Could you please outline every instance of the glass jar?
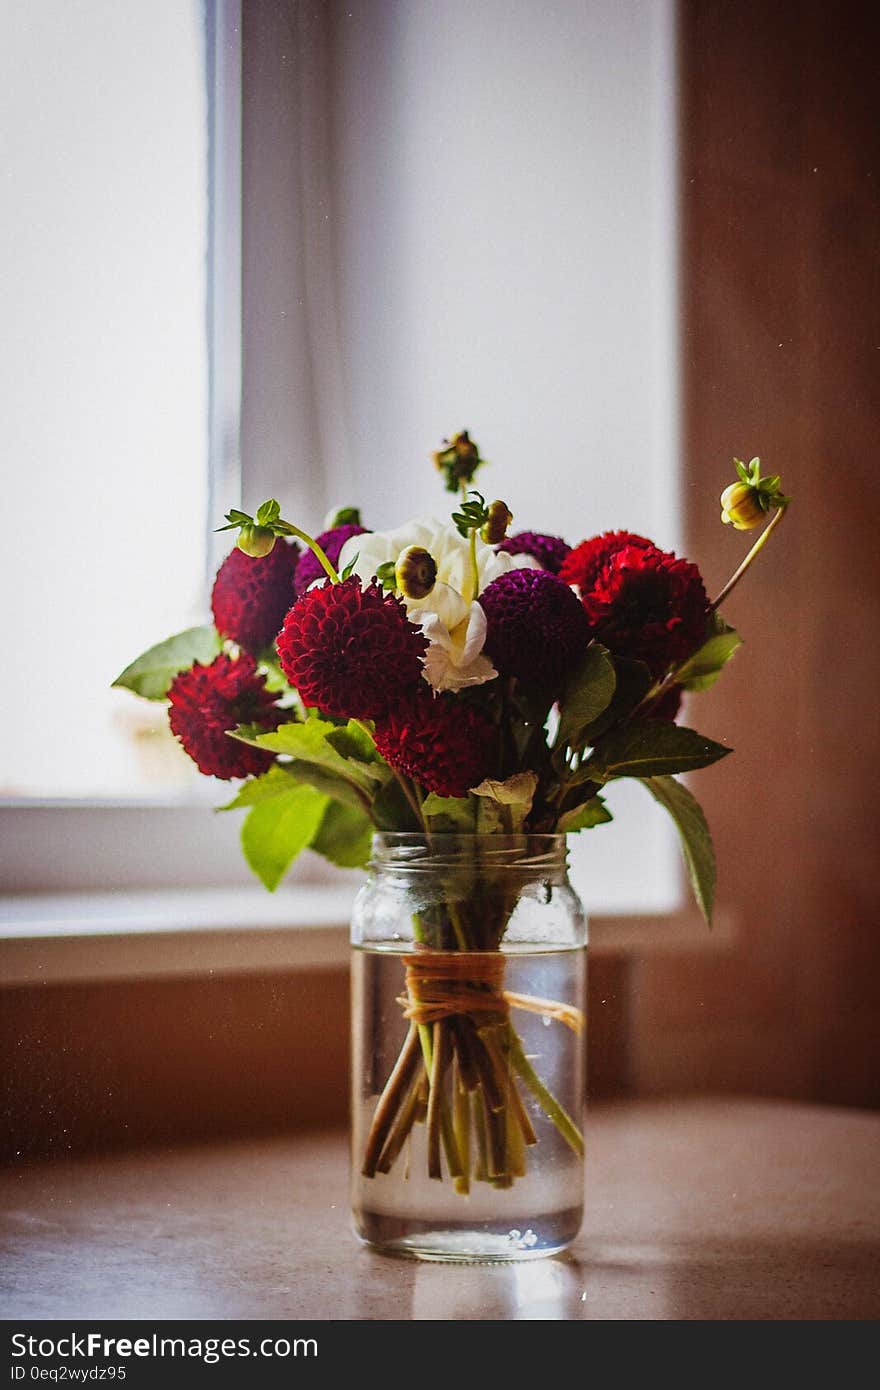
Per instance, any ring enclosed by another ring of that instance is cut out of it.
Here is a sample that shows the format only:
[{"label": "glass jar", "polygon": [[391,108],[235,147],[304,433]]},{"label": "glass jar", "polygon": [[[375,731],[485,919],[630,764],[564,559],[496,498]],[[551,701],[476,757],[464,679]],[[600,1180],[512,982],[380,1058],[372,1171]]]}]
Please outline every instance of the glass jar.
[{"label": "glass jar", "polygon": [[550,1255],[568,1246],[581,1226],[583,1201],[586,925],[580,902],[568,880],[565,835],[376,834],[368,877],[353,910],[352,1200],[356,1233],[366,1242],[385,1251],[438,1260],[518,1260]]}]

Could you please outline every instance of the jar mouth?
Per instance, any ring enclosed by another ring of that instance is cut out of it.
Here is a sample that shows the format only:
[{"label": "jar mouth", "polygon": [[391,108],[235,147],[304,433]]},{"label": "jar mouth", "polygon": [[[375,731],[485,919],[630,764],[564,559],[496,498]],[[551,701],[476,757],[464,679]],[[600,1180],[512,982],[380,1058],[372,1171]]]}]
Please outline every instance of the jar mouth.
[{"label": "jar mouth", "polygon": [[553,870],[565,871],[567,860],[567,836],[563,833],[535,833],[479,834],[448,832],[435,833],[380,831],[373,834],[371,867],[431,870],[448,867],[473,870],[508,869],[537,873]]}]

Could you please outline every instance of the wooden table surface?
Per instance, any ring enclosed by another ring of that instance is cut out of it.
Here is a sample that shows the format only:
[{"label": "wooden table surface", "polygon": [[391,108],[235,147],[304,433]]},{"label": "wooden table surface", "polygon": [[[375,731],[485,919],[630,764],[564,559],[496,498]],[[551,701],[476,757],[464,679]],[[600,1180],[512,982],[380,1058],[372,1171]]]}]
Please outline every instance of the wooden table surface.
[{"label": "wooden table surface", "polygon": [[709,1100],[624,1102],[592,1109],[588,1121],[587,1215],[581,1235],[568,1255],[518,1265],[448,1266],[382,1257],[360,1246],[350,1232],[347,1202],[347,1155],[344,1135],[316,1134],[42,1162],[0,1173],[3,1260],[0,1269],[0,1315],[7,1318],[382,1319],[859,1319],[880,1317],[880,1115],[782,1102]]}]

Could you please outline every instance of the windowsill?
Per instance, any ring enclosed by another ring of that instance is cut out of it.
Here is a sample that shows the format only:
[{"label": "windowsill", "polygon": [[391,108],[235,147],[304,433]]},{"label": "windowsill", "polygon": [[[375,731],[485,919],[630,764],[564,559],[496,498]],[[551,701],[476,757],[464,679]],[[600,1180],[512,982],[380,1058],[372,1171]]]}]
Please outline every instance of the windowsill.
[{"label": "windowsill", "polygon": [[[0,898],[0,984],[9,986],[216,973],[305,970],[344,967],[348,957],[348,923],[355,887],[304,885],[268,894],[258,887],[25,895]],[[602,915],[590,919],[590,948],[597,953],[659,952],[728,949],[736,933],[732,914],[720,912],[710,933],[695,912],[674,914]]]}]

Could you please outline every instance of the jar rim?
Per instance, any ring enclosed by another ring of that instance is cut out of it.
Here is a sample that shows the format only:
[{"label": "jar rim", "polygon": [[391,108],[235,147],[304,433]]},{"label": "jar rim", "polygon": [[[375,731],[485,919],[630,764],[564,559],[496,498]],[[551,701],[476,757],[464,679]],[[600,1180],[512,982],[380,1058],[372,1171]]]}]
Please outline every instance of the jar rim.
[{"label": "jar rim", "polygon": [[549,848],[553,845],[565,845],[568,835],[564,832],[534,832],[528,831],[497,833],[404,831],[376,830],[373,835],[374,843],[378,841],[386,843],[390,846],[426,843],[436,843],[440,845],[451,845],[460,841],[462,845],[477,843],[502,847],[513,844],[521,845],[525,842]]},{"label": "jar rim", "polygon": [[458,870],[517,869],[532,875],[542,873],[565,874],[567,862],[567,837],[565,833],[532,833],[526,831],[500,834],[453,832],[376,831],[373,836],[370,864],[375,868],[408,871],[428,870],[444,866],[454,867]]}]

